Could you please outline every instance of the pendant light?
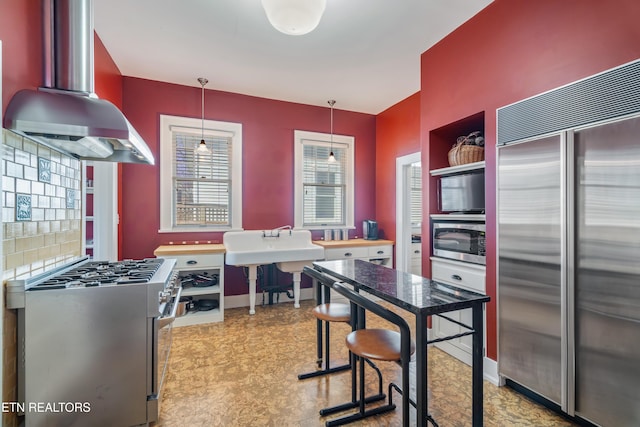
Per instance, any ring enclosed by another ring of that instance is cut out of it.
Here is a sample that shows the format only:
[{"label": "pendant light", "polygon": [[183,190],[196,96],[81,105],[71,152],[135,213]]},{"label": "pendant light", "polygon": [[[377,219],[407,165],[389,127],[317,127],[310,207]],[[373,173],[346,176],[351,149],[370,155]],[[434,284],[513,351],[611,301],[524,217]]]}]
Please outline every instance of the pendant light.
[{"label": "pendant light", "polygon": [[326,7],[326,0],[262,0],[261,2],[269,21],[274,28],[283,33],[289,35],[303,35],[312,31],[317,27]]},{"label": "pendant light", "polygon": [[201,85],[202,89],[201,102],[202,122],[201,131],[201,140],[196,150],[195,150],[197,154],[207,154],[210,152],[205,142],[204,137],[204,86],[208,83],[208,79],[201,77],[197,79]]},{"label": "pendant light", "polygon": [[330,105],[331,117],[330,127],[331,131],[330,136],[330,153],[328,158],[328,162],[332,163],[336,163],[336,159],[333,152],[333,107],[336,101],[334,100],[329,100],[328,103]]}]

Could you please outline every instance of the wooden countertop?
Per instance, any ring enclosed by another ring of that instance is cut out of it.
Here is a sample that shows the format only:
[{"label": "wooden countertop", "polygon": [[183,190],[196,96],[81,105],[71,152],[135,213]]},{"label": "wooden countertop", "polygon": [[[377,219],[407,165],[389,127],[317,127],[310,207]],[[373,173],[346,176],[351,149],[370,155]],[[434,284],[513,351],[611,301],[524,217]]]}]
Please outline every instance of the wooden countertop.
[{"label": "wooden countertop", "polygon": [[375,240],[366,240],[359,238],[361,239],[338,240],[327,241],[321,240],[316,240],[312,242],[315,244],[323,247],[326,249],[336,248],[355,247],[363,247],[385,245],[393,245],[395,241],[381,239]]},{"label": "wooden countertop", "polygon": [[189,244],[185,245],[179,244],[174,245],[164,245],[160,246],[154,250],[155,257],[164,256],[192,255],[197,254],[212,254],[225,253],[226,250],[223,244]]},{"label": "wooden countertop", "polygon": [[[154,256],[159,257],[201,254],[212,254],[225,253],[226,250],[223,244],[177,244],[173,245],[161,245],[154,250]],[[394,241],[381,239],[377,240],[353,239],[347,240],[338,240],[332,241],[316,240],[312,242],[326,249],[336,248],[357,247],[364,247],[386,245],[393,245]]]}]

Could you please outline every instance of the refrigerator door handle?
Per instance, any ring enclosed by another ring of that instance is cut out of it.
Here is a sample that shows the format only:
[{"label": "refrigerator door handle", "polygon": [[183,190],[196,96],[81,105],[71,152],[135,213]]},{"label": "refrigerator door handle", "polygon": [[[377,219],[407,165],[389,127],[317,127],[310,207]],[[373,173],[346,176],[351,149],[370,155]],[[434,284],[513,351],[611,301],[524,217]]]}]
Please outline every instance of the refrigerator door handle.
[{"label": "refrigerator door handle", "polygon": [[564,132],[563,139],[564,148],[562,152],[564,156],[562,163],[564,170],[562,175],[564,181],[562,186],[564,203],[562,239],[562,258],[566,260],[563,264],[562,279],[562,322],[563,326],[562,331],[562,361],[563,371],[562,410],[571,416],[575,416],[575,286],[574,262],[575,256],[574,245],[568,243],[575,241],[575,199],[575,165],[573,161],[574,157],[574,131]]}]

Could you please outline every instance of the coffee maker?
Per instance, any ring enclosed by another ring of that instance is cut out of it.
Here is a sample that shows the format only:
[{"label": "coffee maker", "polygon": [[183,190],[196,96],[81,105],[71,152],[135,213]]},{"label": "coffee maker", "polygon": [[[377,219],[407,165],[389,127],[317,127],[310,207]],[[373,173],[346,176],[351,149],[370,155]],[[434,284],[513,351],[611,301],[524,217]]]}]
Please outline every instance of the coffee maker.
[{"label": "coffee maker", "polygon": [[378,225],[377,221],[373,220],[363,220],[363,238],[366,240],[378,240]]}]

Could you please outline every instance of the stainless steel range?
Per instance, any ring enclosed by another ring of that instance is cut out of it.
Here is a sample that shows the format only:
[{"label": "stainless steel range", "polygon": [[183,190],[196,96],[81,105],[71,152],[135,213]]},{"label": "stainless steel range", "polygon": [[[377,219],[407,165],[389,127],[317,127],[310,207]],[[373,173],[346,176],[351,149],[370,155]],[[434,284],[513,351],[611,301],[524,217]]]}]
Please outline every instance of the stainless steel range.
[{"label": "stainless steel range", "polygon": [[84,258],[32,279],[9,281],[7,285],[7,308],[18,309],[18,394],[27,427],[42,426],[131,426],[144,425],[158,419],[160,394],[171,341],[171,327],[182,291],[173,273],[174,259],[127,260],[119,262],[97,262]]}]

